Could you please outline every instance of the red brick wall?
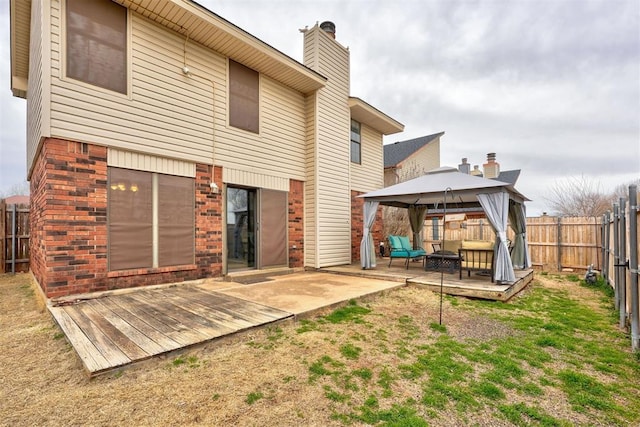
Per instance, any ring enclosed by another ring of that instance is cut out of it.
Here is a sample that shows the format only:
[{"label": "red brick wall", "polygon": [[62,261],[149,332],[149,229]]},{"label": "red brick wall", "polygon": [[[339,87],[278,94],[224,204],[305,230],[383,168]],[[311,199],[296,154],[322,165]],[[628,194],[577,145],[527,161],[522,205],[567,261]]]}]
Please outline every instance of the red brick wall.
[{"label": "red brick wall", "polygon": [[[48,298],[81,293],[181,281],[220,275],[222,270],[222,196],[211,192],[210,187],[212,166],[197,165],[195,185],[196,191],[196,226],[195,265],[109,272],[107,262],[107,151],[105,147],[47,138],[35,163],[31,181],[32,201],[30,219],[32,225],[31,238],[31,270]],[[215,168],[215,178],[218,185],[222,189],[222,168]]]},{"label": "red brick wall", "polygon": [[52,297],[106,289],[105,277],[107,258],[107,218],[106,191],[107,183],[106,148],[57,139],[46,139],[35,164],[31,182],[32,203],[30,217],[32,228],[31,240],[32,254],[31,269],[47,296]]},{"label": "red brick wall", "polygon": [[302,181],[290,180],[290,188],[288,196],[288,223],[289,267],[304,267],[304,184]]},{"label": "red brick wall", "polygon": [[[223,239],[222,235],[223,225],[222,213],[223,205],[223,197],[220,190],[216,194],[210,188],[213,165],[196,164],[196,180],[195,184],[196,192],[196,250],[195,259],[198,270],[198,278],[222,276],[222,269]],[[214,174],[214,180],[219,189],[223,188],[222,167],[215,167]]]},{"label": "red brick wall", "polygon": [[[351,254],[352,262],[360,261],[360,245],[363,235],[363,214],[364,198],[356,197],[364,193],[351,190]],[[376,213],[376,218],[372,230],[372,235],[377,255],[378,251],[378,246],[381,241],[384,241],[383,231],[382,208],[379,206]]]}]

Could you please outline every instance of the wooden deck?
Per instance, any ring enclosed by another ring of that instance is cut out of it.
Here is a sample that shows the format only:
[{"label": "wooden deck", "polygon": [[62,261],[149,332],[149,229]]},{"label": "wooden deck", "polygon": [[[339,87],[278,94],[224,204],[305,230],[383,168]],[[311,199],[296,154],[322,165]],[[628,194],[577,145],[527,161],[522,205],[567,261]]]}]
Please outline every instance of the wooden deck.
[{"label": "wooden deck", "polygon": [[176,287],[147,290],[136,290],[132,292],[79,301],[73,304],[48,307],[51,313],[76,351],[90,376],[95,375],[158,355],[196,344],[210,341],[219,337],[291,317],[292,313],[193,286],[174,286]]},{"label": "wooden deck", "polygon": [[432,271],[424,271],[422,262],[409,263],[408,269],[399,263],[388,268],[388,259],[378,260],[377,268],[363,270],[359,263],[350,265],[323,268],[320,270],[340,274],[379,279],[403,281],[409,285],[415,285],[439,292],[442,277],[443,291],[446,294],[501,301],[507,301],[526,287],[533,279],[533,269],[515,270],[516,280],[513,284],[502,284],[492,283],[489,277],[471,273],[471,278],[464,275],[461,281],[457,271],[453,273]]},{"label": "wooden deck", "polygon": [[461,281],[457,272],[453,274],[434,272],[423,272],[423,274],[407,280],[407,284],[427,288],[434,291],[439,292],[442,278],[442,290],[445,294],[500,301],[507,301],[525,288],[533,279],[533,269],[515,271],[516,281],[510,284],[491,283],[490,278],[486,276],[473,275],[469,278],[464,275]]}]

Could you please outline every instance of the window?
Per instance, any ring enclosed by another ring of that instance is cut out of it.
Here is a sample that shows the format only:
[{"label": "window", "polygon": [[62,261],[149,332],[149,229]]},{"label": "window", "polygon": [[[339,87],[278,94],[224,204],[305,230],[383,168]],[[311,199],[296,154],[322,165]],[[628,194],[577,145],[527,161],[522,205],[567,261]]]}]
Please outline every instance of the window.
[{"label": "window", "polygon": [[361,163],[361,127],[360,123],[354,120],[351,120],[351,145],[350,149],[351,155],[351,162],[359,164]]},{"label": "window", "polygon": [[66,5],[66,76],[97,86],[125,94],[127,93],[127,9],[109,0],[67,0]]},{"label": "window", "polygon": [[110,271],[140,268],[150,268],[190,264],[194,262],[195,239],[194,234],[194,179],[116,168],[109,168],[108,211],[109,267]]},{"label": "window", "polygon": [[246,130],[255,133],[259,133],[259,73],[232,60],[229,60],[229,124],[234,127]]}]

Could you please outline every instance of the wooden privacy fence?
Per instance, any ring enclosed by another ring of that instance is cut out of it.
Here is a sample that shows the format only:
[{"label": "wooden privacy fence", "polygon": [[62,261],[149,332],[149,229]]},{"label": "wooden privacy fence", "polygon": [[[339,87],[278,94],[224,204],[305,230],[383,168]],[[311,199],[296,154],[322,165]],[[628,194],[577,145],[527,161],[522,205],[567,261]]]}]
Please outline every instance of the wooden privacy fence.
[{"label": "wooden privacy fence", "polygon": [[[586,270],[592,263],[596,269],[602,268],[601,241],[602,218],[574,217],[576,218],[543,216],[527,218],[527,237],[533,266],[546,271],[561,271],[565,269]],[[444,228],[441,220],[426,220],[423,233],[425,248],[430,248],[431,244],[442,240],[443,230],[447,240],[495,240],[495,235],[489,221],[485,219],[469,219],[463,222],[451,221]],[[509,226],[507,237],[513,241],[515,233]]]},{"label": "wooden privacy fence", "polygon": [[603,240],[602,253],[603,263],[602,276],[614,289],[615,306],[619,313],[619,327],[624,330],[630,330],[631,334],[632,349],[636,351],[640,350],[640,298],[638,286],[639,276],[638,254],[640,250],[640,242],[638,236],[638,230],[640,226],[640,217],[638,213],[637,196],[637,186],[630,186],[628,199],[622,198],[613,205],[612,211],[603,215],[602,242]]},{"label": "wooden privacy fence", "polygon": [[20,271],[25,272],[29,270],[29,260],[30,256],[29,243],[30,232],[29,215],[29,205],[4,204],[6,203],[0,200],[0,273]]}]

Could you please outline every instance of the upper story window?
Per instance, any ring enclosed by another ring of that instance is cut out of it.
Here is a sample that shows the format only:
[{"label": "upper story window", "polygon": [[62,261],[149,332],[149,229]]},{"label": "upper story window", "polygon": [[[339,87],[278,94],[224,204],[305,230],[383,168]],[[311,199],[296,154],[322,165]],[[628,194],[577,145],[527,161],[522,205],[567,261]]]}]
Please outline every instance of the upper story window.
[{"label": "upper story window", "polygon": [[71,78],[120,93],[127,94],[127,9],[109,0],[66,0],[66,75]]},{"label": "upper story window", "polygon": [[351,143],[350,148],[351,158],[351,162],[361,164],[361,124],[355,120],[351,120],[351,130],[350,135]]},{"label": "upper story window", "polygon": [[255,133],[259,133],[259,73],[245,66],[230,59],[229,62],[229,125],[235,127]]}]

